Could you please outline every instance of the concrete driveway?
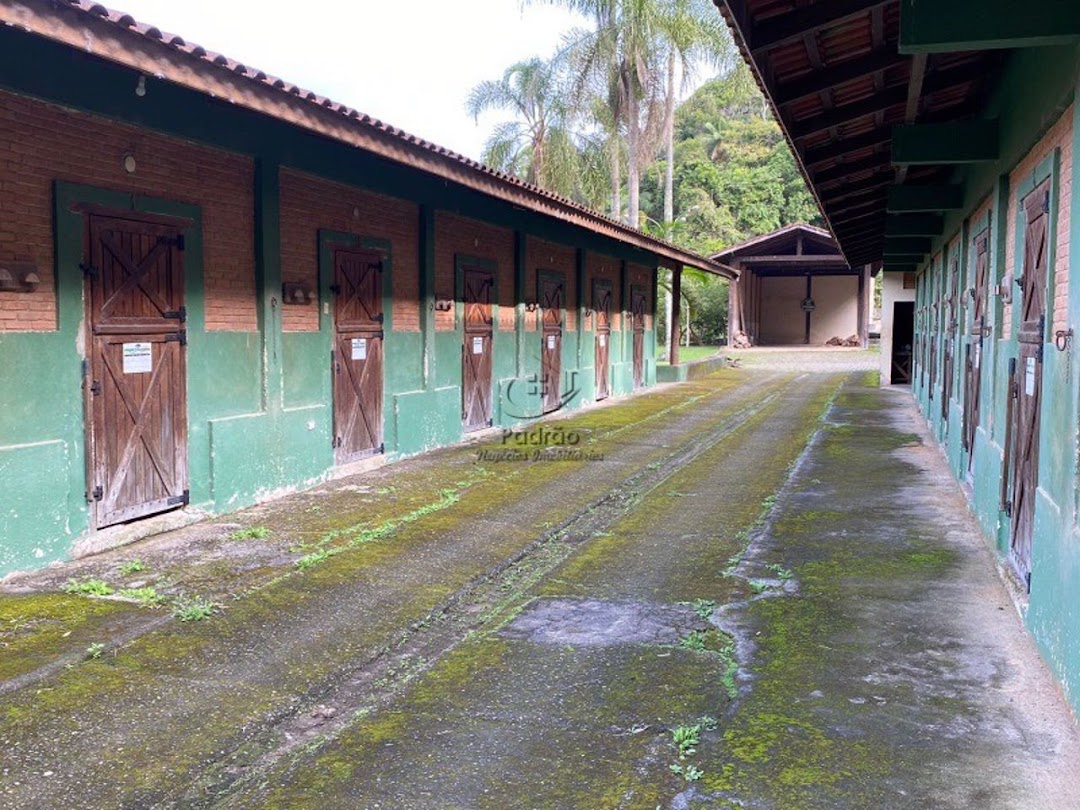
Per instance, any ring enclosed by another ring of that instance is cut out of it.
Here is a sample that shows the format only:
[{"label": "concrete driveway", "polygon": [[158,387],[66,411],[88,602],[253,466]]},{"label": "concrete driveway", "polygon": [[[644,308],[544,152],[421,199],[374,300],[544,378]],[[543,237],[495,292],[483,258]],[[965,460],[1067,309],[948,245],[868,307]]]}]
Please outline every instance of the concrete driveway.
[{"label": "concrete driveway", "polygon": [[[440,452],[4,584],[0,601],[0,807],[471,808],[744,807],[765,808],[1080,808],[1080,743],[1072,717],[1029,641],[958,491],[903,391],[880,391],[856,354],[848,369],[803,357],[797,367],[765,361],[550,422],[540,430]],[[63,592],[111,589],[107,596]]]}]

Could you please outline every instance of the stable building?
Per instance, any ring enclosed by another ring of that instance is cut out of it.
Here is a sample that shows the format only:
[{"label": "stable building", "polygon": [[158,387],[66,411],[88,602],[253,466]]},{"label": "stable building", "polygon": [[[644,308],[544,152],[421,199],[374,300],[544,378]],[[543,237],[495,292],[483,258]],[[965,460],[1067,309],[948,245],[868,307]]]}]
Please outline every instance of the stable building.
[{"label": "stable building", "polygon": [[474,430],[511,425],[652,385],[656,376],[654,319],[658,267],[679,273],[684,265],[730,277],[726,268],[316,95],[93,3],[23,0],[0,8],[0,425],[0,576],[107,544],[110,528],[165,512],[219,513],[318,482],[373,457],[398,458],[458,441]]},{"label": "stable building", "polygon": [[756,346],[824,345],[834,338],[845,341],[855,338],[854,345],[866,348],[868,340],[868,318],[872,305],[873,285],[870,265],[851,267],[828,231],[805,224],[793,224],[726,249],[714,255],[713,259],[738,271],[740,277],[729,286],[729,330],[728,345],[734,347],[740,334]]},{"label": "stable building", "polygon": [[914,300],[898,311],[910,319],[910,378],[914,395],[1015,589],[1018,607],[1073,707],[1080,709],[1080,397],[1077,327],[1080,322],[1080,273],[1071,272],[1070,256],[1080,256],[1080,209],[1071,205],[1080,177],[1073,164],[1080,140],[1080,3],[1052,1],[953,0],[949,3],[890,0],[797,3],[772,0],[717,0],[720,8],[769,100],[842,252],[853,265],[882,262],[889,289]]}]

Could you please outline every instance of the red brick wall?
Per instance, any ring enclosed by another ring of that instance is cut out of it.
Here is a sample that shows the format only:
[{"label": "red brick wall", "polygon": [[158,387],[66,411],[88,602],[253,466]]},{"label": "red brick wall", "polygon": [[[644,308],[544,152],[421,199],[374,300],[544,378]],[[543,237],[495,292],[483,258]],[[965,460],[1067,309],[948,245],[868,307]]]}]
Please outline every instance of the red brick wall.
[{"label": "red brick wall", "polygon": [[[152,196],[201,206],[204,244],[203,266],[208,330],[256,330],[253,229],[253,165],[249,159],[0,91],[0,260],[33,262],[43,281],[34,293],[0,293],[0,331],[47,331],[56,329],[53,239],[53,180],[62,180],[111,190]],[[134,174],[126,174],[122,165],[125,154],[133,154],[138,164]]]},{"label": "red brick wall", "polygon": [[[283,168],[280,173],[282,281],[302,283],[318,288],[318,230],[324,229],[390,241],[391,245],[391,280],[393,287],[392,327],[394,331],[420,331],[419,274],[419,212],[416,204],[356,189]],[[287,331],[316,331],[320,325],[317,306],[283,306],[283,328]]]},{"label": "red brick wall", "polygon": [[[498,269],[499,330],[511,332],[514,328],[513,298],[514,294],[514,232],[445,212],[437,211],[435,218],[435,299],[454,300],[456,291],[455,268],[455,256],[460,255],[496,262]],[[455,326],[453,310],[446,312],[436,312],[436,330],[451,331]]]},{"label": "red brick wall", "polygon": [[[1073,109],[1071,105],[1047,133],[1010,174],[1010,196],[1008,213],[1006,249],[1006,270],[1015,280],[1022,272],[1022,258],[1015,255],[1016,226],[1020,203],[1016,190],[1019,184],[1029,177],[1032,171],[1056,149],[1060,149],[1059,193],[1057,203],[1055,263],[1051,271],[1053,275],[1053,287],[1049,290],[1047,314],[1051,322],[1048,326],[1048,333],[1068,326],[1069,243],[1070,233],[1072,160],[1072,129]],[[1011,328],[1012,307],[1005,304],[1003,334],[1008,335]],[[1018,303],[1017,286],[1013,284],[1013,303]]]},{"label": "red brick wall", "polygon": [[[611,257],[588,251],[586,258],[586,284],[585,293],[587,305],[591,305],[592,299],[593,279],[603,279],[611,282],[612,294],[612,320],[611,327],[614,331],[621,329],[621,319],[622,293],[620,286],[620,275],[621,261]],[[595,315],[593,315],[589,327],[595,329]]]},{"label": "red brick wall", "polygon": [[[558,271],[564,279],[565,330],[572,331],[577,330],[577,301],[575,267],[576,253],[574,248],[528,236],[526,243],[526,266],[525,293],[527,300],[536,300],[538,296],[537,277],[537,270]],[[540,313],[539,307],[535,313],[527,314],[526,329],[534,332],[539,322]]]}]

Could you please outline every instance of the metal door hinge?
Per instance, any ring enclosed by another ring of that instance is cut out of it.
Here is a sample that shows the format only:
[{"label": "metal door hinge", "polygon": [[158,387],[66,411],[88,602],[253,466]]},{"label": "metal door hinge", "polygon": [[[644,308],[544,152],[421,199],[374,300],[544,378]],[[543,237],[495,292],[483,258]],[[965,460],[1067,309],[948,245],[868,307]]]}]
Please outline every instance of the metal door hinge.
[{"label": "metal door hinge", "polygon": [[80,263],[79,268],[85,277],[90,278],[95,278],[99,275],[99,271],[91,265],[83,263]]},{"label": "metal door hinge", "polygon": [[385,453],[385,443],[381,443],[379,446],[377,453],[381,454]]},{"label": "metal door hinge", "polygon": [[339,295],[341,292],[341,286],[337,284],[331,284],[329,287],[330,292],[334,295]]},{"label": "metal door hinge", "polygon": [[187,317],[187,313],[186,306],[182,306],[176,310],[169,310],[162,313],[162,318],[177,320],[185,324]]},{"label": "metal door hinge", "polygon": [[100,381],[94,380],[89,387],[90,393],[96,396],[102,394],[102,386]]},{"label": "metal door hinge", "polygon": [[186,247],[186,242],[184,234],[179,234],[174,237],[161,236],[159,239],[159,243],[174,247],[180,251],[184,251]]},{"label": "metal door hinge", "polygon": [[1025,577],[1026,592],[1030,595],[1031,589],[1031,572],[1026,572]]},{"label": "metal door hinge", "polygon": [[165,335],[165,342],[179,342],[183,346],[187,346],[187,340],[186,331],[179,331],[181,332],[170,333]]},{"label": "metal door hinge", "polygon": [[189,504],[190,498],[189,490],[184,490],[180,496],[170,497],[167,501],[168,506],[184,505],[185,506]]},{"label": "metal door hinge", "polygon": [[332,448],[338,449],[343,445],[342,438],[336,435],[332,441]]},{"label": "metal door hinge", "polygon": [[91,499],[94,501],[102,501],[104,493],[102,486],[98,485],[93,488],[91,492]]}]

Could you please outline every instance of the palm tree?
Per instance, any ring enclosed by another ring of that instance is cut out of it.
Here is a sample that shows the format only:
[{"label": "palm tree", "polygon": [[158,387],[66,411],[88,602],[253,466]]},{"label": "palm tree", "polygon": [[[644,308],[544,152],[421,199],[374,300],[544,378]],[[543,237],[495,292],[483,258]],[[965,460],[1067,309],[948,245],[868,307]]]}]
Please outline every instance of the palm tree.
[{"label": "palm tree", "polygon": [[482,160],[496,168],[513,174],[531,183],[568,196],[573,193],[576,181],[577,155],[573,137],[567,127],[568,108],[565,102],[565,93],[560,92],[557,66],[536,57],[510,65],[499,80],[481,82],[471,90],[466,102],[466,110],[476,120],[487,110],[512,110],[515,114],[514,119],[498,125],[485,144]]},{"label": "palm tree", "polygon": [[663,219],[668,227],[674,220],[674,126],[677,98],[676,75],[681,74],[684,86],[692,76],[695,61],[704,61],[717,65],[733,60],[734,50],[728,31],[714,5],[707,0],[663,0],[662,12],[659,16],[660,36],[666,50],[666,79],[664,120],[665,170]]}]

